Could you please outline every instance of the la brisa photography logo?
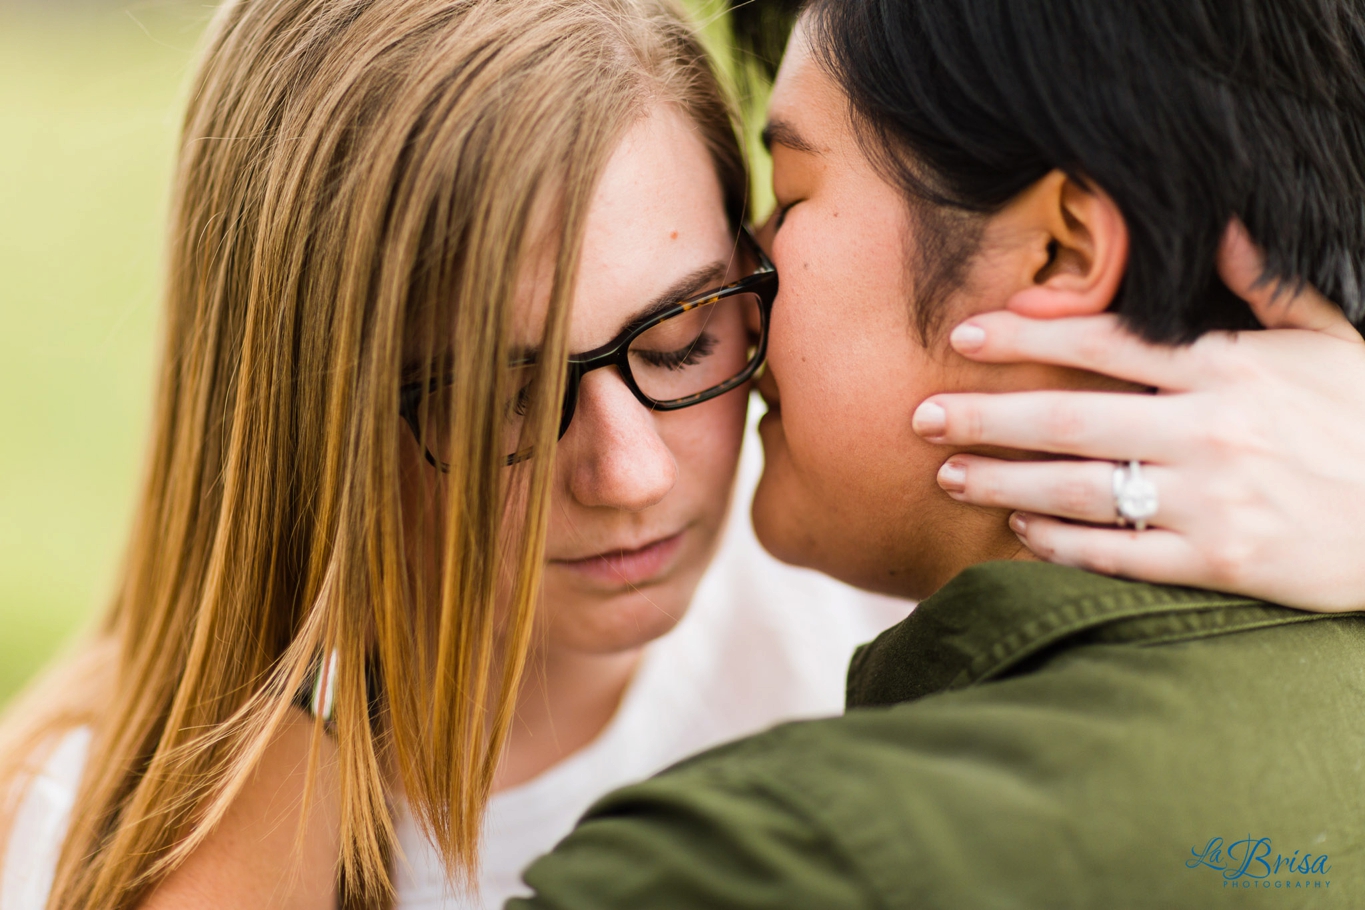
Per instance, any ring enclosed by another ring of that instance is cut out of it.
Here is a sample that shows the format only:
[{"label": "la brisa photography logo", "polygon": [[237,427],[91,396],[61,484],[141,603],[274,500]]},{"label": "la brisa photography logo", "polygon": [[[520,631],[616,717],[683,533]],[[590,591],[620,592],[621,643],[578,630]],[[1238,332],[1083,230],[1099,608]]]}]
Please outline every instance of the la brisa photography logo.
[{"label": "la brisa photography logo", "polygon": [[1202,845],[1193,846],[1184,866],[1192,870],[1208,870],[1218,874],[1224,888],[1293,890],[1314,889],[1329,889],[1331,864],[1328,854],[1297,849],[1290,853],[1276,850],[1270,838],[1248,836],[1229,842],[1220,837],[1212,838]]}]

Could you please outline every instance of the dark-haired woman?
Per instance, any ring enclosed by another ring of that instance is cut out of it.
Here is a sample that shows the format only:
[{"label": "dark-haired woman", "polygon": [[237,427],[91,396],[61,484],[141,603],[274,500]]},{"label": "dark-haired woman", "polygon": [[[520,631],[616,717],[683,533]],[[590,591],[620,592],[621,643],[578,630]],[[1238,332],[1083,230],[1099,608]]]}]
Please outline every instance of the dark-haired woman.
[{"label": "dark-haired woman", "polygon": [[[1230,886],[1257,906],[1313,890],[1365,888],[1365,846],[1361,845],[1365,614],[1310,613],[1242,596],[1126,581],[1037,562],[1021,547],[1008,512],[944,495],[935,414],[920,412],[917,440],[902,408],[946,392],[1010,392],[1021,407],[1056,389],[1100,396],[1116,421],[1149,396],[1141,373],[1121,381],[1093,372],[1095,331],[1059,342],[1058,365],[963,359],[954,347],[984,349],[1015,313],[1068,321],[1114,312],[1159,350],[1249,322],[1239,292],[1268,310],[1258,278],[1322,288],[1295,301],[1301,319],[1365,315],[1359,251],[1364,248],[1365,22],[1354,3],[1277,0],[1055,0],[1044,7],[1010,0],[818,0],[807,9],[774,90],[768,131],[779,211],[771,253],[782,275],[761,391],[772,407],[761,425],[766,461],[753,512],[760,540],[773,554],[868,588],[924,599],[909,618],[855,656],[844,718],[785,726],[706,754],[599,802],[568,839],[526,872],[537,897],[512,907],[1208,907]],[[1192,502],[1172,502],[1151,464],[1171,441],[1154,434],[1132,460],[1104,475],[1111,510],[1141,536]],[[1359,361],[1362,342],[1337,318],[1320,334],[1269,336],[1300,372]],[[1319,521],[1305,529],[1331,543],[1337,528]],[[1264,266],[1255,263],[1243,230],[1264,245]],[[1207,343],[1193,357],[1228,355]]]},{"label": "dark-haired woman", "polygon": [[[1213,332],[1181,347],[1148,345],[1113,314],[1055,320],[1022,301],[969,320],[948,336],[954,351],[965,358],[989,363],[1034,362],[1087,370],[1138,384],[1157,394],[1138,398],[1096,392],[938,394],[917,405],[913,423],[922,438],[962,451],[945,455],[939,485],[956,501],[1009,510],[1020,541],[1046,560],[1147,581],[1204,587],[1262,597],[1309,610],[1339,611],[1365,608],[1365,564],[1357,519],[1365,510],[1365,350],[1358,328],[1365,313],[1342,308],[1309,286],[1264,279],[1266,261],[1239,221],[1226,226],[1217,277],[1238,291],[1246,310],[1226,298],[1222,316],[1231,327],[1250,323],[1271,331]],[[775,66],[803,0],[755,0],[732,9],[739,45],[750,55]],[[1140,534],[1117,511],[1113,487],[1115,470],[1135,460],[1143,461],[1159,507]],[[1281,199],[1279,212],[1262,205],[1258,236],[1295,238],[1295,199]],[[1340,291],[1359,278],[1365,248],[1331,254],[1347,271],[1327,282]],[[1307,67],[1353,51],[1341,38],[1334,46],[1295,55]],[[1046,18],[1020,12],[1018,49],[1029,47],[1027,31],[1048,26]],[[984,446],[1032,451],[1029,460],[1001,459],[980,453]],[[1154,125],[1153,147],[1192,141]],[[885,65],[873,55],[863,62],[871,90]],[[1292,29],[1294,7],[1265,26]],[[1038,168],[1022,155],[1012,164],[1020,175]],[[1339,96],[1321,102],[1360,106],[1359,97]],[[1344,8],[1336,16],[1359,16]]]}]

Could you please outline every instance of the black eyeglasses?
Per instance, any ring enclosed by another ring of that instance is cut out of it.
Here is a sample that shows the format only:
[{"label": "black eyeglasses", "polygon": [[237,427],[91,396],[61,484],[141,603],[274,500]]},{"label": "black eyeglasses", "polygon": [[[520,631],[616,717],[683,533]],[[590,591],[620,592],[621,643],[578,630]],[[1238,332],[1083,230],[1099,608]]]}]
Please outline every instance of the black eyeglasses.
[{"label": "black eyeglasses", "polygon": [[[746,228],[741,235],[758,262],[758,269],[744,279],[675,304],[629,326],[612,341],[592,351],[570,356],[558,437],[565,436],[575,412],[581,380],[589,373],[613,365],[632,394],[646,407],[658,411],[676,411],[708,401],[746,384],[765,361],[771,309],[778,290],[778,272]],[[447,421],[433,420],[424,435],[420,417],[424,395],[436,399],[450,393],[454,380],[449,376],[403,385],[400,389],[400,414],[424,448],[426,461],[445,471],[450,464]],[[508,466],[531,457],[531,448],[522,448],[522,428],[536,373],[534,358],[512,363],[514,398],[505,408],[504,438],[508,440]],[[427,413],[449,415],[448,402],[427,400]]]}]

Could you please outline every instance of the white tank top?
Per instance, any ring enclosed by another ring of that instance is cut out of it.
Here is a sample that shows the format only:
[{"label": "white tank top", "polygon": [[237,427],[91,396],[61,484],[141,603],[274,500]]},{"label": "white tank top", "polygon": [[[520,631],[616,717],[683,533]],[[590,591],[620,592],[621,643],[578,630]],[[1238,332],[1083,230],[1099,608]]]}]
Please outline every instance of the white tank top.
[{"label": "white tank top", "polygon": [[0,910],[43,910],[51,890],[62,843],[65,837],[76,792],[89,749],[91,730],[83,727],[67,732],[49,756],[41,771],[30,783],[16,813],[3,868],[0,872]]}]

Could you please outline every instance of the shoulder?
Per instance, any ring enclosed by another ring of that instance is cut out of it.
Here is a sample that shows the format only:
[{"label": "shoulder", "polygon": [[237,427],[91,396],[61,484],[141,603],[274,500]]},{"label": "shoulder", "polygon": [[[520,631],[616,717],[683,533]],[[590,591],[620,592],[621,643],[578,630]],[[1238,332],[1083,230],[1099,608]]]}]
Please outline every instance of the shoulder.
[{"label": "shoulder", "polygon": [[146,900],[144,910],[163,908],[253,907],[328,908],[336,907],[336,865],[340,850],[340,782],[335,743],[327,736],[318,736],[315,721],[301,710],[295,708],[263,753],[252,774],[223,817],[188,857]]},{"label": "shoulder", "polygon": [[537,898],[518,906],[548,908],[652,906],[785,907],[848,906],[1203,907],[1223,885],[1216,872],[1206,876],[1186,863],[1214,838],[1230,844],[1252,832],[1266,850],[1336,852],[1339,869],[1365,868],[1365,854],[1352,836],[1365,799],[1331,783],[1351,777],[1365,734],[1342,723],[1345,714],[1365,709],[1363,688],[1315,691],[1312,656],[1345,650],[1340,633],[1324,623],[1146,648],[1089,648],[1054,659],[1045,669],[897,706],[856,710],[838,719],[789,725],[714,750],[598,802],[572,836],[526,872]]},{"label": "shoulder", "polygon": [[727,908],[879,907],[853,857],[842,851],[839,840],[792,790],[777,761],[790,734],[823,722],[789,725],[706,753],[648,781],[615,792],[596,803],[572,834],[527,870],[524,879],[536,896],[510,902],[508,908],[569,908],[686,907]]},{"label": "shoulder", "polygon": [[921,823],[933,816],[905,810],[913,792],[928,796],[942,788],[948,762],[926,762],[916,775],[902,732],[903,719],[884,711],[868,711],[839,718],[793,723],[705,752],[650,780],[614,792],[596,803],[571,835],[527,870],[524,879],[536,896],[508,906],[522,910],[637,907],[853,908],[913,905],[914,886],[929,880],[915,865],[934,838]]}]

